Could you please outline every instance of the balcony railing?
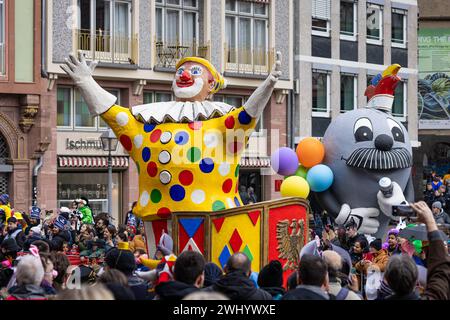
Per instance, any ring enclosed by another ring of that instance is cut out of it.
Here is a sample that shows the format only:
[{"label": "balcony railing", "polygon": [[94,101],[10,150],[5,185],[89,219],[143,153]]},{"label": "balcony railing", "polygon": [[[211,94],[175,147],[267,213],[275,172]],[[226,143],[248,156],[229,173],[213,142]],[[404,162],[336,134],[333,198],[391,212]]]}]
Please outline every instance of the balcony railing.
[{"label": "balcony railing", "polygon": [[270,72],[272,65],[274,62],[274,50],[268,50],[265,48],[261,48],[247,49],[243,48],[229,47],[227,43],[225,43],[225,71],[233,73],[243,74],[260,75],[266,75]]},{"label": "balcony railing", "polygon": [[194,38],[193,43],[189,44],[172,43],[168,43],[159,41],[155,41],[155,66],[165,68],[175,68],[177,62],[184,57],[195,56],[204,58],[209,59],[209,45],[199,45]]},{"label": "balcony railing", "polygon": [[132,36],[113,35],[109,32],[100,32],[97,30],[95,35],[92,35],[90,30],[76,30],[77,49],[82,51],[88,60],[97,60],[101,62],[124,64],[137,64],[138,40],[137,35]]}]

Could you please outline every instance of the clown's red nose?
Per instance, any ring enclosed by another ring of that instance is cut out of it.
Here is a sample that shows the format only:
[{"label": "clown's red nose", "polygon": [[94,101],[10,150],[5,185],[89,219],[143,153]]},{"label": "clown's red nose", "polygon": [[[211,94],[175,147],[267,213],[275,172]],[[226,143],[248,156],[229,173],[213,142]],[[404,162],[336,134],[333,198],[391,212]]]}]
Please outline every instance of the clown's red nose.
[{"label": "clown's red nose", "polygon": [[185,70],[185,72],[184,70],[180,77],[180,80],[184,81],[188,81],[191,80],[191,77],[189,73]]}]

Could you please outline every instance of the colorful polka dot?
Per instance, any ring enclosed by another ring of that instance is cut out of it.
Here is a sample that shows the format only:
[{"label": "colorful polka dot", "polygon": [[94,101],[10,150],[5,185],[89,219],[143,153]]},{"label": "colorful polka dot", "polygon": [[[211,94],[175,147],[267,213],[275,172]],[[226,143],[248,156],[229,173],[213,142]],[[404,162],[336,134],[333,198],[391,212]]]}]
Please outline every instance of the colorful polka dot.
[{"label": "colorful polka dot", "polygon": [[201,121],[195,121],[197,122],[192,122],[188,124],[189,128],[193,130],[199,130],[201,129],[203,124],[202,123]]},{"label": "colorful polka dot", "polygon": [[240,207],[241,205],[239,200],[236,196],[234,199],[234,201],[237,207]]},{"label": "colorful polka dot", "polygon": [[170,162],[171,158],[171,156],[169,152],[165,150],[161,152],[160,153],[158,159],[161,164],[166,164]]},{"label": "colorful polka dot", "polygon": [[207,133],[209,134],[205,134],[204,139],[205,146],[209,148],[213,148],[217,147],[219,140],[219,138],[217,134],[213,133]]},{"label": "colorful polka dot", "polygon": [[187,153],[188,160],[193,163],[198,162],[201,156],[201,152],[200,149],[196,147],[193,147],[189,149]]},{"label": "colorful polka dot", "polygon": [[124,112],[119,112],[116,116],[116,121],[119,126],[123,126],[122,127],[127,125],[129,121],[129,119],[128,115]]},{"label": "colorful polka dot", "polygon": [[222,186],[222,191],[225,193],[230,193],[233,186],[233,182],[232,179],[229,179],[225,180],[225,181]]},{"label": "colorful polka dot", "polygon": [[182,132],[178,132],[175,136],[175,143],[178,145],[185,145],[189,140],[189,136],[187,132],[181,131]]},{"label": "colorful polka dot", "polygon": [[150,141],[153,143],[155,143],[160,140],[160,135],[161,137],[162,131],[158,129],[154,131],[153,131],[150,137]]},{"label": "colorful polka dot", "polygon": [[144,162],[148,162],[150,160],[151,156],[151,152],[149,148],[147,147],[145,147],[142,151],[142,158]]},{"label": "colorful polka dot", "polygon": [[129,137],[126,135],[121,135],[119,139],[122,145],[127,151],[131,151],[132,149],[132,143],[130,137]]},{"label": "colorful polka dot", "polygon": [[165,144],[169,143],[172,138],[172,136],[171,132],[167,131],[163,133],[162,134],[160,138],[160,142],[163,144]]},{"label": "colorful polka dot", "polygon": [[155,203],[155,204],[160,202],[162,198],[162,194],[161,193],[158,189],[154,189],[151,193],[150,197],[152,202]]},{"label": "colorful polka dot", "polygon": [[231,198],[227,198],[226,200],[227,202],[228,208],[234,208],[236,206],[232,199]]},{"label": "colorful polka dot", "polygon": [[217,200],[219,201],[215,201],[212,206],[212,211],[218,211],[225,210],[226,208],[225,204],[221,201]]},{"label": "colorful polka dot", "polygon": [[239,122],[243,125],[247,125],[251,123],[252,119],[252,118],[245,110],[240,112],[238,118]]},{"label": "colorful polka dot", "polygon": [[164,170],[164,171],[161,172],[159,177],[162,184],[166,185],[170,183],[172,179],[172,174],[171,176],[170,172]]},{"label": "colorful polka dot", "polygon": [[235,171],[235,177],[237,178],[239,176],[240,166],[241,165],[237,165]]},{"label": "colorful polka dot", "polygon": [[212,159],[210,158],[204,158],[206,159],[202,159],[199,165],[200,166],[200,170],[204,173],[211,173],[214,169],[214,163]]},{"label": "colorful polka dot", "polygon": [[235,125],[235,120],[233,116],[230,116],[225,119],[225,125],[227,129],[233,129]]},{"label": "colorful polka dot", "polygon": [[219,166],[218,170],[221,176],[226,176],[228,175],[230,171],[230,167],[231,167],[229,163],[223,163]]},{"label": "colorful polka dot", "polygon": [[147,166],[147,172],[150,177],[154,177],[156,176],[158,171],[157,166],[158,165],[154,162],[150,162]]},{"label": "colorful polka dot", "polygon": [[133,140],[134,140],[134,142],[135,148],[140,149],[142,145],[143,141],[143,136],[141,135],[136,135]]},{"label": "colorful polka dot", "polygon": [[142,193],[140,197],[140,203],[141,207],[146,207],[149,201],[149,195],[147,191],[146,191],[142,192]]},{"label": "colorful polka dot", "polygon": [[171,187],[169,192],[172,199],[172,200],[177,202],[182,201],[185,197],[185,190],[182,186],[178,185],[175,185]]},{"label": "colorful polka dot", "polygon": [[192,173],[193,172],[191,172],[187,170],[183,170],[179,175],[179,180],[182,185],[187,186],[191,185],[193,182],[194,177]]},{"label": "colorful polka dot", "polygon": [[192,192],[191,197],[192,202],[199,205],[200,204],[201,204],[205,201],[206,197],[206,195],[204,191],[202,190],[196,190]]},{"label": "colorful polka dot", "polygon": [[154,130],[156,126],[157,125],[151,124],[146,123],[144,126],[144,130],[147,134],[148,133]]}]

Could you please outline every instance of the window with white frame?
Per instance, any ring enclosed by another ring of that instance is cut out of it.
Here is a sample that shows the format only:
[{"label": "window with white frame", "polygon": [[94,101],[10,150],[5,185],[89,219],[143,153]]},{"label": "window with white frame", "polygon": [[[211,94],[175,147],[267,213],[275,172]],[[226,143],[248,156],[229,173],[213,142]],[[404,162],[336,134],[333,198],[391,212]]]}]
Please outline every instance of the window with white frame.
[{"label": "window with white frame", "polygon": [[328,72],[317,71],[313,71],[312,76],[312,108],[313,116],[323,116],[328,117],[330,113],[330,87],[331,77]]},{"label": "window with white frame", "polygon": [[340,108],[341,112],[345,112],[353,110],[357,108],[357,76],[350,74],[341,74],[341,101]]},{"label": "window with white frame", "polygon": [[392,46],[397,47],[406,48],[407,23],[407,16],[406,11],[394,8],[392,11]]},{"label": "window with white frame", "polygon": [[315,35],[325,36],[330,37],[330,31],[331,9],[331,0],[313,0],[312,5],[312,34]]},{"label": "window with white frame", "polygon": [[6,29],[5,20],[5,2],[4,0],[0,0],[0,76],[5,75],[6,70],[5,61],[6,52],[5,51],[6,46],[5,43],[5,27]]},{"label": "window with white frame", "polygon": [[[92,131],[102,130],[108,128],[107,124],[99,117],[94,117],[90,115],[88,107],[83,98],[78,90],[71,87],[58,87],[57,92],[57,127],[60,129],[66,129],[94,130]],[[120,90],[115,89],[106,90],[117,97],[117,104],[120,104]]]},{"label": "window with white frame", "polygon": [[131,48],[131,0],[78,0],[78,6],[79,10],[78,23],[79,28],[77,36],[78,46],[78,50],[83,50],[88,58],[103,61],[119,62],[126,61],[130,58]]},{"label": "window with white frame", "polygon": [[159,102],[166,102],[173,101],[173,98],[172,93],[166,92],[165,92],[164,92],[144,91],[143,96],[144,104],[154,103]]},{"label": "window with white frame", "polygon": [[264,66],[268,64],[268,38],[269,16],[269,5],[264,3],[232,0],[226,0],[226,32],[227,54],[227,62],[232,64],[255,65]]},{"label": "window with white frame", "polygon": [[367,6],[366,16],[367,18],[367,43],[382,45],[383,33],[383,7],[379,5],[368,3]]},{"label": "window with white frame", "polygon": [[356,40],[357,30],[357,2],[350,0],[341,0],[340,5],[340,29],[341,39],[348,40]]},{"label": "window with white frame", "polygon": [[198,25],[199,5],[197,0],[156,0],[156,33],[157,41],[169,45],[178,46],[176,45],[191,46],[198,42]]},{"label": "window with white frame", "polygon": [[399,118],[403,121],[406,121],[407,107],[407,83],[406,81],[402,81],[402,82],[398,84],[395,90],[394,99],[392,110],[392,115],[395,117]]}]

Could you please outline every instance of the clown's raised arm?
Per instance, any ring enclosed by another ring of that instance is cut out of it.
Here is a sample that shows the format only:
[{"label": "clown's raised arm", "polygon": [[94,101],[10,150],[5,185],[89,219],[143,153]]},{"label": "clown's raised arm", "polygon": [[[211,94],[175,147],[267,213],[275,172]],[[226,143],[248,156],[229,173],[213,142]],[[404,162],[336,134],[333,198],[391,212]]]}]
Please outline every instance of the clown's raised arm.
[{"label": "clown's raised arm", "polygon": [[270,74],[266,79],[253,93],[244,105],[244,108],[248,114],[254,118],[259,118],[268,102],[271,96],[274,89],[275,85],[282,73],[281,70],[281,61],[282,57],[281,52],[276,52],[276,61]]},{"label": "clown's raised arm", "polygon": [[102,88],[100,86],[92,77],[93,72],[98,63],[97,61],[92,61],[88,66],[84,56],[80,51],[79,55],[79,59],[72,55],[65,59],[65,65],[61,65],[61,67],[72,79],[79,90],[87,105],[92,116],[101,115],[110,109],[116,102],[117,98],[113,95]]}]

